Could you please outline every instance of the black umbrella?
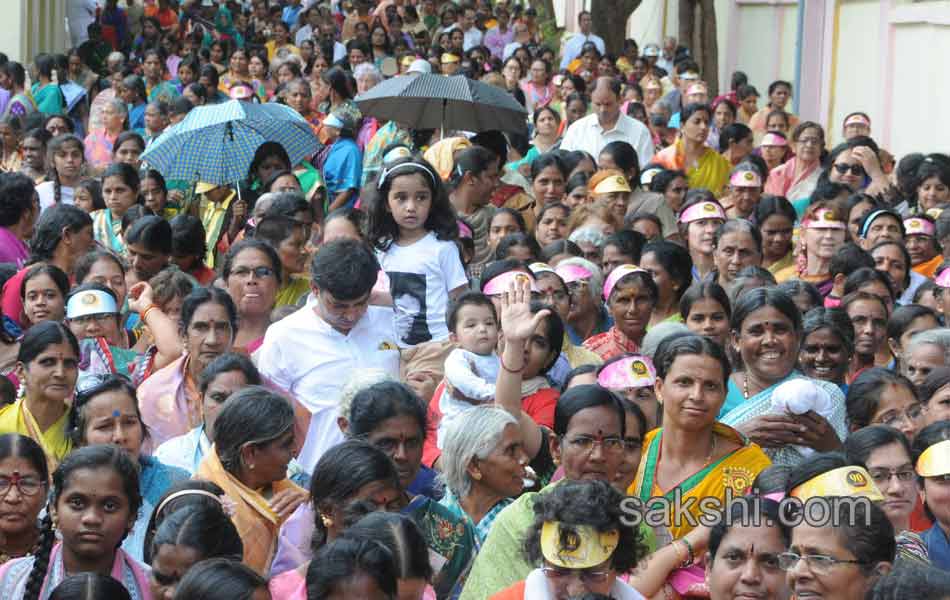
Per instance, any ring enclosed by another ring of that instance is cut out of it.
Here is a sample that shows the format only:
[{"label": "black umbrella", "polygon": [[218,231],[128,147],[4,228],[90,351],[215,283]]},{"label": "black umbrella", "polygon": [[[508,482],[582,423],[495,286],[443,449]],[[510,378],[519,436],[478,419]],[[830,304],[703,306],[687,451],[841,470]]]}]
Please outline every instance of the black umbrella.
[{"label": "black umbrella", "polygon": [[458,75],[450,76],[430,74],[400,76],[384,81],[354,99],[363,114],[385,120],[392,120],[414,129],[450,129],[477,132],[492,130],[516,132],[525,132],[527,111],[505,90]]}]

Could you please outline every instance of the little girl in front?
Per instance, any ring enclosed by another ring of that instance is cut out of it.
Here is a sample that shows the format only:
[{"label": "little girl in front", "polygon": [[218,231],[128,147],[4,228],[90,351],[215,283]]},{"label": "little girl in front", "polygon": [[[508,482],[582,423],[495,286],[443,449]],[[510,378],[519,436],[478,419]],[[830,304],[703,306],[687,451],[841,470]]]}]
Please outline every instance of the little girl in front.
[{"label": "little girl in front", "polygon": [[467,280],[457,246],[458,224],[439,176],[429,163],[420,158],[408,157],[395,161],[381,172],[377,184],[378,197],[370,213],[368,238],[375,248],[382,268],[388,276],[395,315],[394,322],[397,342],[404,350],[405,372],[426,371],[440,378],[445,357],[451,349],[446,318],[447,304],[465,289]]}]

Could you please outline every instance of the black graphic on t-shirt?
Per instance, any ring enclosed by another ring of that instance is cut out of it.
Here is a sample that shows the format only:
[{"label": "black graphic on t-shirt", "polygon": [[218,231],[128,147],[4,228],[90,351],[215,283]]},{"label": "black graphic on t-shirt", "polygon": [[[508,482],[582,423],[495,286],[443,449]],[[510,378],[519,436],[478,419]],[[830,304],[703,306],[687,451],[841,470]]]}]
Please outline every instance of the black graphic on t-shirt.
[{"label": "black graphic on t-shirt", "polygon": [[390,279],[392,296],[395,310],[395,334],[404,345],[415,345],[432,340],[427,323],[426,290],[426,279],[424,274],[398,272],[387,272]]}]

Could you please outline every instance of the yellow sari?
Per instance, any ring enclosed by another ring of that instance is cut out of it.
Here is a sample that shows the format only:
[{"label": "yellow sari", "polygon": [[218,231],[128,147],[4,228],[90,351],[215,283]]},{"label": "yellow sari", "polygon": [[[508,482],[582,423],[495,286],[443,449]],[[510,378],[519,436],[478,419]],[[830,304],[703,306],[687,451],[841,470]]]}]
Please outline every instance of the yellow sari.
[{"label": "yellow sari", "polygon": [[[724,501],[728,489],[733,497],[738,497],[746,493],[757,474],[772,463],[760,448],[737,431],[717,421],[713,426],[713,433],[729,441],[739,444],[739,448],[722,457],[698,472],[686,478],[674,488],[663,491],[657,485],[655,479],[660,459],[660,450],[663,428],[658,428],[648,433],[644,442],[644,449],[636,479],[628,491],[629,495],[638,497],[644,504],[644,509],[663,506],[657,499],[661,497],[671,501],[669,508],[673,506],[672,502],[678,491],[683,501],[680,506],[687,509],[697,522],[704,511],[700,501],[705,498],[717,498]],[[656,528],[658,547],[684,536],[695,527],[689,520],[674,515],[671,510],[666,521],[666,533]],[[695,499],[691,505],[690,497]]]},{"label": "yellow sari", "polygon": [[50,474],[55,470],[59,463],[71,450],[71,441],[65,432],[69,414],[68,406],[61,417],[50,427],[46,431],[42,431],[35,419],[26,406],[25,398],[20,398],[12,404],[0,408],[0,434],[11,433],[17,433],[31,438],[39,444],[46,455]]},{"label": "yellow sari", "polygon": [[[244,544],[243,562],[264,577],[269,577],[270,567],[278,546],[278,533],[284,521],[271,509],[268,501],[261,493],[246,486],[224,468],[217,454],[216,447],[212,446],[212,450],[204,457],[197,470],[196,477],[214,482],[220,486],[231,501],[235,503],[232,519]],[[306,492],[287,478],[271,485],[274,495],[286,489],[296,489],[301,492]]]},{"label": "yellow sari", "polygon": [[681,170],[686,171],[689,188],[704,188],[713,193],[716,198],[720,197],[727,182],[732,167],[728,160],[711,148],[707,147],[695,166],[687,167],[684,147],[682,139],[678,139],[675,144],[664,149],[655,156],[653,162],[663,165],[666,169]]}]

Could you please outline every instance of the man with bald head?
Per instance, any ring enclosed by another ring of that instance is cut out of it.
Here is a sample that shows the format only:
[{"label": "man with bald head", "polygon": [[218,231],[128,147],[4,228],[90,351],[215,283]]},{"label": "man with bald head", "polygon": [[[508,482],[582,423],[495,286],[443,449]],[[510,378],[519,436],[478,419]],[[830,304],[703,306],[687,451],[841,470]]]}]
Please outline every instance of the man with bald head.
[{"label": "man with bald head", "polygon": [[621,113],[621,86],[618,80],[608,77],[599,77],[595,82],[591,95],[592,114],[575,121],[568,129],[560,146],[564,150],[581,150],[590,153],[596,160],[604,146],[613,141],[623,141],[629,143],[636,151],[641,168],[648,164],[654,155],[654,145],[649,130],[637,120]]}]

